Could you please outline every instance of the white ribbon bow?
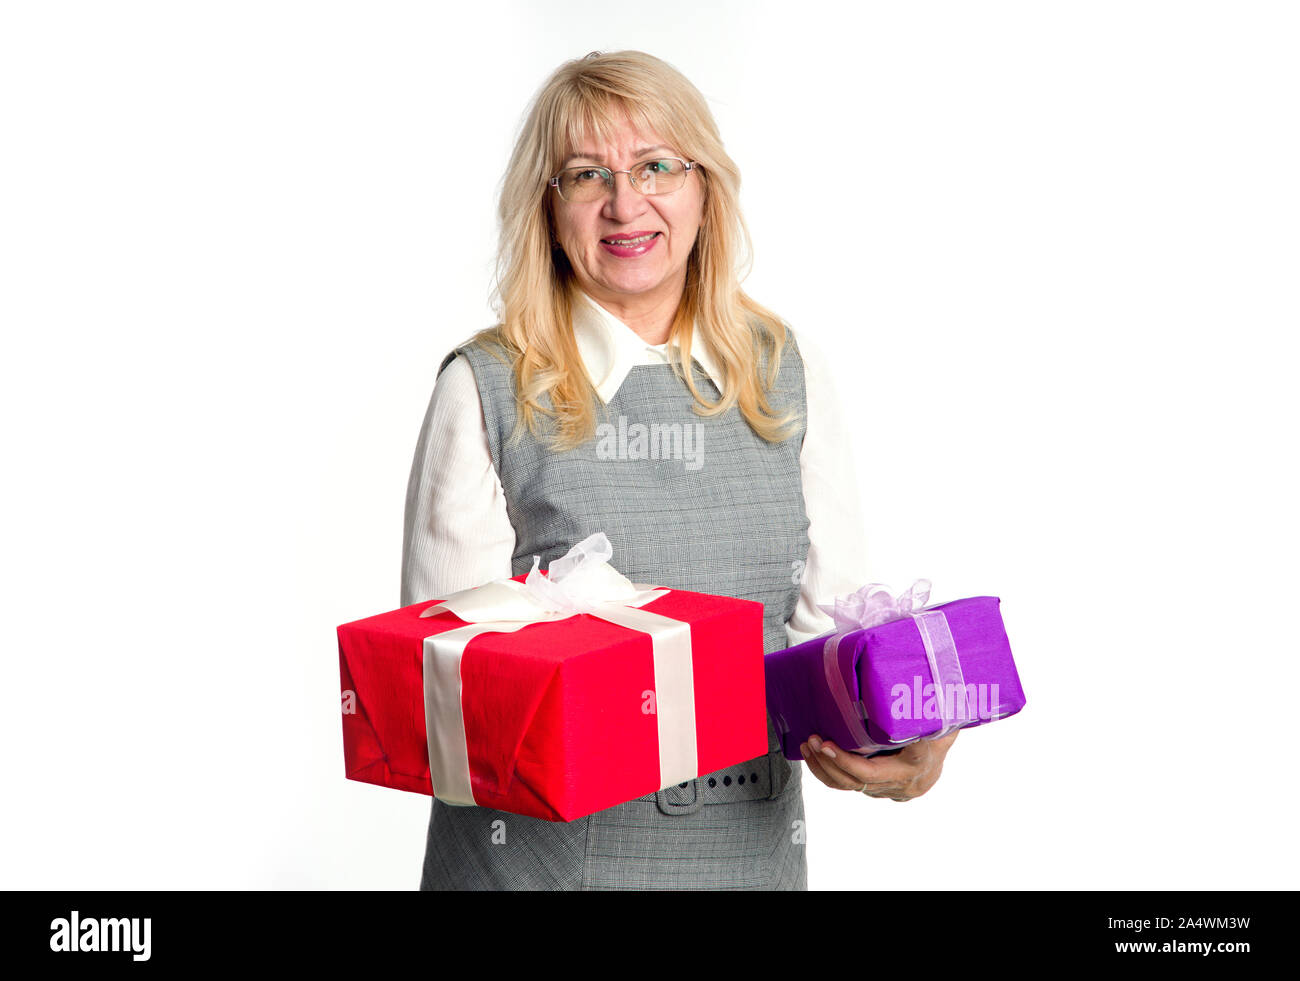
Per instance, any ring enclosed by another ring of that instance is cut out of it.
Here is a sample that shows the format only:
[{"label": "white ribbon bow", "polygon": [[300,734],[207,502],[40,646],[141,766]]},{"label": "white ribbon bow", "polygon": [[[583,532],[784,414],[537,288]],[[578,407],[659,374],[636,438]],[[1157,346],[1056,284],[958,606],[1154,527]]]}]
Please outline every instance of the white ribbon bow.
[{"label": "white ribbon bow", "polygon": [[482,632],[513,632],[531,624],[559,620],[583,613],[650,635],[652,644],[661,789],[698,776],[693,667],[690,624],[639,608],[671,590],[631,582],[609,564],[613,549],[604,532],[597,532],[575,545],[564,556],[551,562],[546,576],[540,572],[540,556],[534,556],[533,567],[524,581],[500,580],[457,592],[420,613],[423,618],[449,611],[468,625],[424,638],[425,706],[431,777],[435,796],[449,804],[474,805],[462,703],[460,663],[469,641]]},{"label": "white ribbon bow", "polygon": [[835,622],[837,632],[863,629],[910,615],[914,609],[921,610],[929,600],[931,581],[918,578],[910,587],[896,598],[891,595],[884,584],[872,583],[862,587],[856,591],[836,598],[831,605],[818,605],[819,609],[831,616]]},{"label": "white ribbon bow", "polygon": [[669,591],[644,584],[634,584],[608,564],[613,548],[604,532],[597,532],[572,547],[566,555],[551,562],[546,576],[540,570],[540,556],[533,556],[533,567],[522,584],[513,579],[495,581],[457,592],[421,613],[422,618],[448,611],[469,623],[535,623],[563,619],[581,613],[599,615],[610,606],[640,607]]}]

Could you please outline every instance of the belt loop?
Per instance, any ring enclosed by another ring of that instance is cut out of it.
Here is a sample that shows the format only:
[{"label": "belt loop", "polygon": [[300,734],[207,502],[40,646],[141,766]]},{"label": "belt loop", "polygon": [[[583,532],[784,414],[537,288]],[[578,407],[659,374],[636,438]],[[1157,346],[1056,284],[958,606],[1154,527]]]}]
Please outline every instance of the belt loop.
[{"label": "belt loop", "polygon": [[687,815],[698,811],[703,805],[703,800],[697,785],[698,781],[694,779],[683,784],[674,785],[656,792],[655,798],[656,804],[662,813],[673,816]]},{"label": "belt loop", "polygon": [[768,754],[768,759],[771,790],[768,799],[777,799],[785,789],[791,777],[794,764],[787,760],[779,749]]},{"label": "belt loop", "polygon": [[776,735],[776,728],[769,712],[768,721],[769,747],[767,755],[770,791],[768,799],[775,799],[781,795],[791,778],[792,764],[785,759],[780,738]]}]

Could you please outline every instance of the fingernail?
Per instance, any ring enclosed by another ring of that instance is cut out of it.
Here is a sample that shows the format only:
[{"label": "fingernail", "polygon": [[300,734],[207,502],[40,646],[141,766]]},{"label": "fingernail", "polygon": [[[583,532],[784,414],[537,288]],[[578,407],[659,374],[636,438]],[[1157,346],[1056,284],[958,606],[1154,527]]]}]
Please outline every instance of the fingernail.
[{"label": "fingernail", "polygon": [[814,751],[821,752],[822,744],[820,738],[814,735],[809,738],[808,743]]},{"label": "fingernail", "polygon": [[823,753],[827,756],[833,759],[837,758],[835,752],[827,746],[823,745],[821,751]]},{"label": "fingernail", "polygon": [[802,755],[806,758],[810,757],[810,752],[807,743],[801,745],[800,747]]}]

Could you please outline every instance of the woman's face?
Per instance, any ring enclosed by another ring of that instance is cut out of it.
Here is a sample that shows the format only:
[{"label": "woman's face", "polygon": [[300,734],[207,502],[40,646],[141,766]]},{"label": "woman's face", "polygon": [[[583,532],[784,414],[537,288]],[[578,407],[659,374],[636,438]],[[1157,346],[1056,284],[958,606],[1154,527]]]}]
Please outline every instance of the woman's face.
[{"label": "woman's face", "polygon": [[[563,201],[554,189],[550,190],[556,236],[581,285],[593,298],[619,308],[679,300],[685,286],[686,265],[703,218],[704,186],[698,170],[688,171],[683,186],[669,193],[645,195],[631,186],[628,174],[615,174],[613,189],[591,203]],[[655,133],[638,132],[626,119],[611,144],[580,146],[581,153],[561,163],[563,168],[595,163],[614,171],[631,170],[634,165],[656,156],[684,157],[675,147],[665,144]],[[626,239],[653,234],[650,242],[630,248],[608,244],[610,239]]]}]

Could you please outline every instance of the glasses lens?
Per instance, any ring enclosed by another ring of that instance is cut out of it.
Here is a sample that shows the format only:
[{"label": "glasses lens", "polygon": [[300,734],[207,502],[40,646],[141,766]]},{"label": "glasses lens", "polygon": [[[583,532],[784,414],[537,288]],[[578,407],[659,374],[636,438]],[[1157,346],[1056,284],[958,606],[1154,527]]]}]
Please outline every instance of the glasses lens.
[{"label": "glasses lens", "polygon": [[604,194],[608,187],[609,173],[602,168],[571,168],[561,173],[559,184],[560,195],[564,200],[581,202],[594,200]]},{"label": "glasses lens", "polygon": [[668,193],[682,187],[686,172],[682,161],[672,158],[663,158],[644,162],[634,169],[633,174],[637,187],[645,194],[650,195]]}]

